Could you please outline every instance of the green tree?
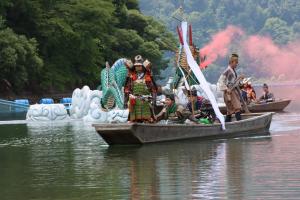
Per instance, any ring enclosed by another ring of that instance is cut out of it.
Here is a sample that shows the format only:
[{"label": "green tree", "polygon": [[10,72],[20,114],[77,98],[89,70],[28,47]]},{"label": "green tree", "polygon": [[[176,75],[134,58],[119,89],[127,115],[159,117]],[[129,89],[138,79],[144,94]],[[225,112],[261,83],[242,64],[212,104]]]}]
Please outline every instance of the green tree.
[{"label": "green tree", "polygon": [[[42,0],[3,0],[0,4],[0,13],[6,21],[5,23],[19,40],[25,41],[25,38],[35,38],[27,41],[35,48],[35,52],[44,62],[44,66],[41,73],[28,72],[26,64],[22,77],[24,81],[27,77],[30,82],[31,78],[36,80],[36,87],[46,92],[51,91],[62,91],[66,89],[70,90],[83,85],[87,84],[95,88],[99,82],[99,77],[100,71],[106,61],[112,62],[121,57],[133,58],[137,54],[141,54],[151,60],[158,69],[164,67],[165,63],[162,56],[164,51],[175,49],[175,41],[173,36],[161,23],[148,16],[143,15],[139,10],[139,2],[135,0],[53,0],[46,1]],[[8,47],[3,52],[5,66],[10,62],[16,53]],[[7,72],[6,76],[13,76],[13,73]],[[26,73],[32,73],[29,77]],[[12,44],[12,49],[16,48]],[[148,53],[146,48],[149,48]]]},{"label": "green tree", "polygon": [[35,39],[28,39],[24,36],[15,34],[10,28],[4,28],[1,25],[0,34],[0,80],[5,80],[9,82],[13,87],[16,92],[20,92],[24,89],[28,89],[35,90],[36,88],[34,87],[38,81],[41,70],[43,66],[43,62],[38,54],[37,43]]},{"label": "green tree", "polygon": [[292,29],[288,26],[286,22],[278,18],[270,18],[268,19],[267,19],[264,26],[261,31],[262,34],[266,34],[271,36],[276,43],[280,44],[284,44],[288,42],[293,37],[293,33]]}]

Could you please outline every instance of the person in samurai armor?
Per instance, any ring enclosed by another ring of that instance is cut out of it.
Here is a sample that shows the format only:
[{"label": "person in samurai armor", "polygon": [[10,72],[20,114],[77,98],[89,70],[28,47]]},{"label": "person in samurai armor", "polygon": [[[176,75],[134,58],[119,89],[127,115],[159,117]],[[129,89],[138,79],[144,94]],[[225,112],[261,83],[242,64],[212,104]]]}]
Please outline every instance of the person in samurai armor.
[{"label": "person in samurai armor", "polygon": [[135,57],[135,61],[133,67],[129,69],[128,74],[124,88],[125,98],[124,102],[127,103],[129,110],[129,122],[153,122],[154,109],[156,100],[157,88],[156,83],[154,82],[150,67],[151,63],[147,60],[143,60],[142,56],[138,55]]},{"label": "person in samurai armor", "polygon": [[241,102],[240,95],[238,89],[240,80],[244,79],[243,75],[238,77],[236,71],[236,69],[238,65],[238,60],[239,58],[237,54],[232,54],[229,60],[229,65],[227,69],[222,73],[218,81],[218,86],[220,90],[224,92],[224,101],[226,105],[227,111],[225,122],[231,122],[232,113],[233,114],[235,114],[236,120],[241,120]]}]

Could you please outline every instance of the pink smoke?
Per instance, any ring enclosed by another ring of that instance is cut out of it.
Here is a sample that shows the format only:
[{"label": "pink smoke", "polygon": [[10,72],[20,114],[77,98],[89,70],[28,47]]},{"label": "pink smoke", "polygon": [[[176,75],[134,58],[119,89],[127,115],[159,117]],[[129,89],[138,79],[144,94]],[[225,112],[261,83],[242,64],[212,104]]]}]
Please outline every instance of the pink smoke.
[{"label": "pink smoke", "polygon": [[[238,49],[237,53],[241,54],[241,61],[248,60],[245,64],[253,70],[253,72],[257,72],[261,75],[265,74],[268,76],[274,76],[283,80],[300,80],[300,70],[298,70],[300,63],[300,39],[292,42],[286,45],[280,46],[274,43],[270,37],[256,35],[246,36],[244,32],[241,28],[230,25],[226,29],[219,32],[212,36],[212,40],[200,50],[201,63],[199,67],[204,68],[208,65],[214,62],[219,58],[223,58],[229,55],[229,51],[232,43],[234,43],[236,48]],[[243,39],[236,39],[237,36],[243,36]]]},{"label": "pink smoke", "polygon": [[239,28],[231,25],[224,30],[213,35],[212,40],[212,41],[200,50],[200,58],[204,61],[200,63],[200,67],[203,68],[217,60],[220,57],[225,57],[228,53],[228,51],[230,44],[234,38],[235,37],[241,35],[243,35],[243,31]]},{"label": "pink smoke", "polygon": [[245,40],[241,44],[241,48],[243,52],[243,56],[245,56],[249,59],[250,63],[251,68],[252,66],[256,71],[267,72],[271,76],[281,77],[285,79],[300,79],[300,71],[297,69],[300,64],[300,41],[297,41],[281,46],[276,45],[269,37],[265,37],[256,35],[255,36],[251,36]]}]

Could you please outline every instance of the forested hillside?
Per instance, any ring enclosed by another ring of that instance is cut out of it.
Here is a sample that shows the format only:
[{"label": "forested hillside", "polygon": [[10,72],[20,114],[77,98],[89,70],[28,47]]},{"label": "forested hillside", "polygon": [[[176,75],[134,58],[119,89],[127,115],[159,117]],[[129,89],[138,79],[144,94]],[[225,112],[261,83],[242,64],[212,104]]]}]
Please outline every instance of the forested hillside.
[{"label": "forested hillside", "polygon": [[[297,56],[300,52],[296,47],[300,43],[292,43],[300,37],[300,1],[293,0],[146,0],[24,0],[0,0],[0,92],[11,91],[18,93],[26,91],[45,93],[71,90],[86,84],[94,88],[99,84],[99,78],[100,71],[108,60],[112,64],[117,58],[124,57],[132,58],[137,54],[141,54],[152,61],[156,73],[165,66],[167,61],[163,59],[164,52],[175,49],[177,45],[175,28],[178,23],[171,15],[182,5],[184,12],[184,16],[193,27],[194,43],[201,48],[208,44],[215,33],[225,30],[229,24],[241,28],[244,33],[241,37],[249,37],[253,35],[266,36],[271,37],[271,42],[264,38],[251,38],[246,42],[247,50],[253,48],[250,44],[255,42],[262,50],[268,43],[270,52],[256,51],[246,58],[237,46],[229,47],[242,55],[241,66],[248,74],[252,69],[248,65],[255,64],[259,70],[252,71],[257,77],[269,75],[263,71],[271,71],[265,66],[271,63],[276,65],[279,61],[275,60],[261,62],[264,57],[277,57],[292,66],[298,64]],[[226,65],[226,57],[221,57],[210,65],[208,69],[204,71],[207,78],[211,81],[215,81],[220,73],[220,66]],[[277,71],[276,76],[285,77],[286,71]],[[297,72],[289,68],[289,73],[297,76]],[[292,48],[293,54],[289,52]]]},{"label": "forested hillside", "polygon": [[133,58],[136,54],[140,54],[152,61],[155,69],[165,66],[163,55],[164,51],[174,49],[176,42],[173,37],[162,24],[150,17],[142,14],[139,10],[138,0],[54,0],[0,0],[0,83],[2,92],[12,91],[18,93],[25,91],[39,92],[44,93],[74,89],[86,84],[94,88],[100,83],[100,71],[105,65],[105,61],[109,61],[111,65],[117,59],[123,57]]},{"label": "forested hillside", "polygon": [[[287,78],[288,74],[293,74],[297,73],[293,78],[300,78],[298,73],[290,69],[288,65],[297,65],[300,61],[297,57],[300,52],[299,46],[300,26],[300,1],[296,0],[202,0],[140,0],[142,13],[152,16],[166,24],[170,31],[175,32],[178,21],[171,17],[175,10],[182,6],[184,11],[184,16],[193,27],[194,38],[194,42],[199,48],[203,47],[211,41],[214,34],[225,29],[229,25],[233,25],[245,31],[242,37],[250,37],[253,35],[258,35],[264,37],[255,40],[250,38],[246,49],[251,55],[241,57],[241,64],[242,68],[247,68],[246,72],[251,75],[254,73],[256,77],[263,76],[271,76],[270,71],[270,65],[273,71],[276,66],[278,72],[274,75]],[[207,78],[215,82],[220,73],[220,66],[226,65],[227,56],[222,59],[219,59],[211,65],[212,66],[205,71]],[[254,41],[256,42],[257,48],[255,53],[250,52],[249,44]],[[243,55],[241,47],[229,46],[235,51]],[[254,71],[249,65],[254,64],[258,69]],[[236,38],[232,38],[234,43]],[[272,60],[265,60],[270,58],[271,56]],[[271,41],[266,40],[270,37]],[[269,52],[263,52],[269,49]],[[278,56],[278,60],[274,60]],[[284,72],[283,68],[287,69]],[[279,59],[283,61],[278,62]],[[278,68],[281,68],[281,72]]]}]

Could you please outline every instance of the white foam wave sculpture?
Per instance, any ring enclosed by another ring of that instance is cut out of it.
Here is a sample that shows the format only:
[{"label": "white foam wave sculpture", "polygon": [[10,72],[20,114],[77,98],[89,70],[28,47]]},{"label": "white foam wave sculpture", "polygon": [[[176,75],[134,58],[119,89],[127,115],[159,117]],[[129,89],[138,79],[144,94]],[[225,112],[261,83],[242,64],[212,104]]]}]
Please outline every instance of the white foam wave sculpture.
[{"label": "white foam wave sculpture", "polygon": [[[81,119],[88,114],[88,113],[90,106],[90,100],[91,102],[90,95],[91,91],[89,87],[87,86],[85,86],[81,89],[78,88],[73,91],[72,98],[72,103],[70,109],[70,115],[72,119]],[[99,94],[99,98],[101,98],[101,94]]]},{"label": "white foam wave sculpture", "polygon": [[110,123],[123,123],[127,122],[129,112],[128,110],[124,110],[114,109],[110,111],[104,111],[101,106],[101,102],[102,92],[98,90],[90,90],[89,86],[85,86],[81,89],[78,88],[74,90],[72,97],[72,104],[70,110],[70,115],[72,119],[82,119],[87,122]]},{"label": "white foam wave sculpture", "polygon": [[35,105],[30,105],[29,109],[26,115],[26,120],[31,121],[53,121],[69,119],[66,108],[65,107],[63,104],[33,104]]}]

